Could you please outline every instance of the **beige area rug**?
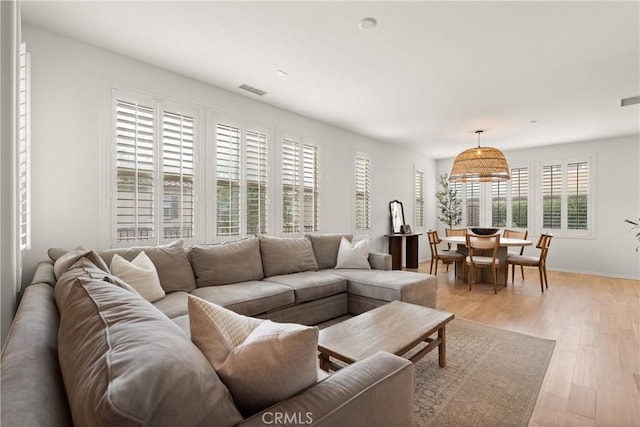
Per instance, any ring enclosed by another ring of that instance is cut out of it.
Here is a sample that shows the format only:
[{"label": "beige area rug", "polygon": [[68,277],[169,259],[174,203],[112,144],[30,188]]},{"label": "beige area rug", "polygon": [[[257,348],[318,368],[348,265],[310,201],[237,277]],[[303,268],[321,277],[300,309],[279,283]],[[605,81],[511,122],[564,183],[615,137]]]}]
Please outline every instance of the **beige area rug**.
[{"label": "beige area rug", "polygon": [[541,385],[555,346],[555,341],[525,335],[500,329],[463,319],[458,318],[447,324],[447,367],[439,368],[437,349],[431,352],[416,364],[415,426],[471,426],[475,427],[496,426],[526,426],[532,413]]}]

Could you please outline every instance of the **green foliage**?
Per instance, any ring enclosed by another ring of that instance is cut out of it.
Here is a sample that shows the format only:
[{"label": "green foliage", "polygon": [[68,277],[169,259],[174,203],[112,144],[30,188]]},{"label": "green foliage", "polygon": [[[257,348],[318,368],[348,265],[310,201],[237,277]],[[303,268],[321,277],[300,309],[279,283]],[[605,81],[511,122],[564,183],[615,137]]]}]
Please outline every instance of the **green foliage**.
[{"label": "green foliage", "polygon": [[443,174],[438,176],[438,183],[441,189],[436,193],[436,197],[439,203],[439,214],[438,219],[448,225],[449,228],[460,224],[462,219],[462,211],[461,200],[457,198],[457,192],[454,186],[448,181],[448,174]]},{"label": "green foliage", "polygon": [[[637,222],[627,219],[625,219],[625,223],[626,222],[633,225],[629,232],[631,232],[634,230],[640,230],[640,217]],[[639,243],[640,241],[640,231],[638,231],[635,235],[638,241]],[[638,252],[640,248],[640,243],[636,248],[636,252]]]}]

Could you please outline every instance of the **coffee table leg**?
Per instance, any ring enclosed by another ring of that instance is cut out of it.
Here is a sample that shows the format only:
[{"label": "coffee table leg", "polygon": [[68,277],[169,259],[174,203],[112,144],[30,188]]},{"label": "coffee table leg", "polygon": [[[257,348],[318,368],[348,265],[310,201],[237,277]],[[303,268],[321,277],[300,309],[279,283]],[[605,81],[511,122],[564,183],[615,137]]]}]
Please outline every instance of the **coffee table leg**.
[{"label": "coffee table leg", "polygon": [[321,353],[319,355],[319,361],[320,369],[325,370],[323,371],[329,372],[330,370],[329,361],[329,357],[327,354]]},{"label": "coffee table leg", "polygon": [[443,368],[446,366],[446,341],[445,326],[443,325],[438,331],[438,336],[440,343],[438,347],[439,357],[439,366]]}]

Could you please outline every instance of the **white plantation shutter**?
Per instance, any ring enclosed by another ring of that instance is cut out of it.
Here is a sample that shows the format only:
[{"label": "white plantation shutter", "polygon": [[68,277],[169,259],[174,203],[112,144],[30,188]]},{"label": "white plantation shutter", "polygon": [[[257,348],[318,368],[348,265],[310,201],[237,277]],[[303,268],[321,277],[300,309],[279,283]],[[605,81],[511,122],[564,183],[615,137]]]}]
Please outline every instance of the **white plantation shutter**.
[{"label": "white plantation shutter", "polygon": [[425,209],[424,186],[424,171],[416,171],[415,174],[415,227],[424,227],[425,223]]},{"label": "white plantation shutter", "polygon": [[318,216],[319,212],[318,205],[318,147],[306,144],[303,144],[303,222],[304,232],[318,232]]},{"label": "white plantation shutter", "polygon": [[154,235],[154,119],[153,108],[133,102],[117,100],[115,104],[116,176],[115,225],[117,241],[154,240]]},{"label": "white plantation shutter", "polygon": [[520,228],[528,228],[528,209],[529,187],[529,179],[528,168],[515,168],[511,170],[511,227]]},{"label": "white plantation shutter", "polygon": [[507,182],[504,181],[500,182],[492,182],[492,227],[505,227],[507,224]]},{"label": "white plantation shutter", "polygon": [[194,118],[181,114],[164,111],[162,115],[162,159],[163,191],[162,197],[163,205],[163,238],[167,239],[184,238],[192,238],[194,234],[195,217],[194,170]]},{"label": "white plantation shutter", "polygon": [[30,217],[31,213],[30,208],[31,204],[30,197],[30,125],[31,118],[30,103],[30,57],[26,50],[26,43],[21,43],[19,49],[18,107],[18,211],[19,241],[20,249],[30,249]]},{"label": "white plantation shutter", "polygon": [[217,236],[240,236],[240,208],[241,148],[240,143],[241,133],[240,128],[222,124],[217,124],[216,129],[216,173],[217,203],[217,223],[216,232]]},{"label": "white plantation shutter", "polygon": [[282,233],[297,233],[300,228],[300,143],[301,142],[286,138],[282,140]]},{"label": "white plantation shutter", "polygon": [[357,152],[355,160],[355,171],[356,203],[355,207],[356,219],[356,230],[370,230],[371,214],[371,180],[370,159],[365,155],[358,153]]},{"label": "white plantation shutter", "polygon": [[480,186],[478,182],[470,182],[466,184],[466,222],[467,226],[479,226],[480,208]]},{"label": "white plantation shutter", "polygon": [[267,168],[268,164],[267,155],[267,134],[256,131],[248,131],[245,133],[246,145],[246,229],[247,234],[265,234],[267,231]]},{"label": "white plantation shutter", "polygon": [[589,183],[589,164],[586,162],[580,162],[578,163],[569,163],[567,166],[567,229],[588,230]]},{"label": "white plantation shutter", "polygon": [[543,165],[542,182],[543,214],[543,228],[550,229],[561,229],[562,205],[562,164]]}]

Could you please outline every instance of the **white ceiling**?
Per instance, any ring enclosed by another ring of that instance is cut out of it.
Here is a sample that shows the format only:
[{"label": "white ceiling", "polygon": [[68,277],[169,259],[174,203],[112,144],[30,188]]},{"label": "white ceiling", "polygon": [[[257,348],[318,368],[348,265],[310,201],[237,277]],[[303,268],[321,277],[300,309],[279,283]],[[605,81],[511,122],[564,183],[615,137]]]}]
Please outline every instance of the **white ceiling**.
[{"label": "white ceiling", "polygon": [[[486,129],[481,144],[509,149],[640,133],[639,105],[618,108],[618,99],[640,94],[640,2],[326,2],[23,2],[22,10],[25,21],[220,87],[381,141],[404,145],[434,158],[450,157],[476,143],[475,129]],[[375,17],[379,26],[367,32],[357,27],[363,17]],[[261,98],[237,88],[245,83],[268,92]],[[288,77],[277,76],[277,69],[286,70]]]}]

